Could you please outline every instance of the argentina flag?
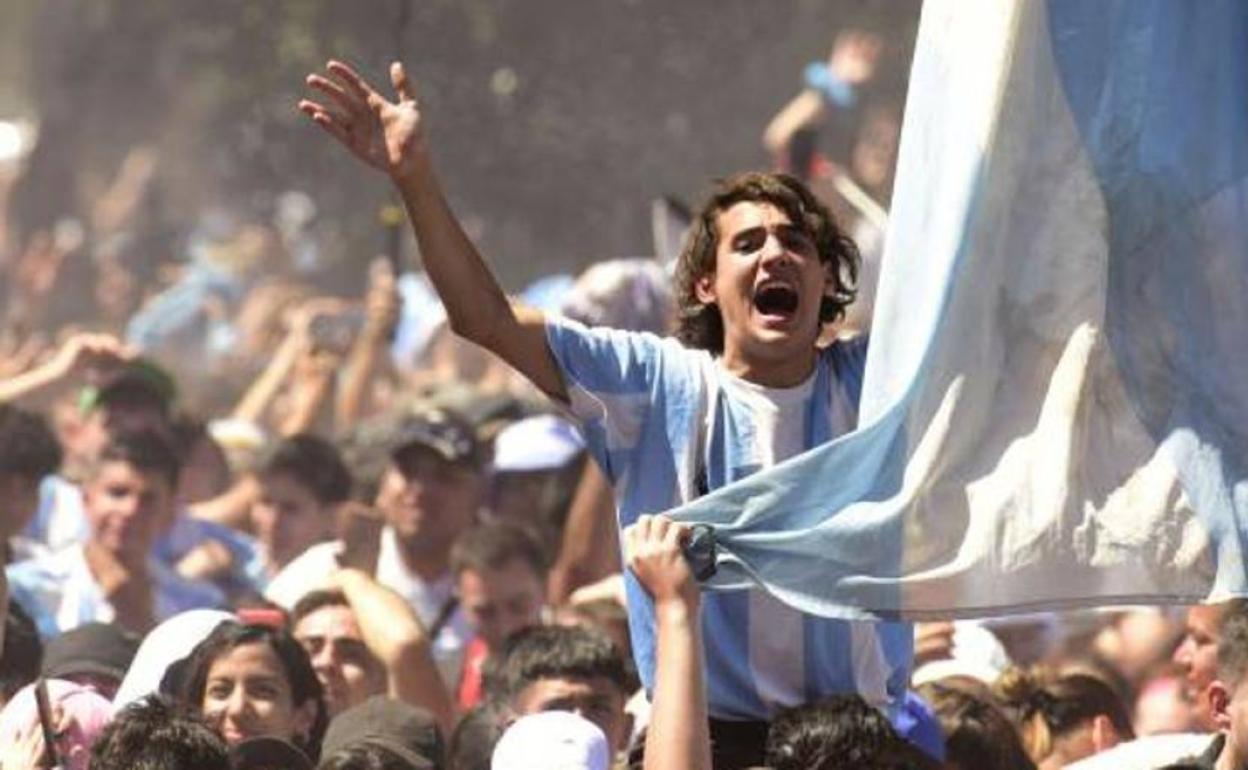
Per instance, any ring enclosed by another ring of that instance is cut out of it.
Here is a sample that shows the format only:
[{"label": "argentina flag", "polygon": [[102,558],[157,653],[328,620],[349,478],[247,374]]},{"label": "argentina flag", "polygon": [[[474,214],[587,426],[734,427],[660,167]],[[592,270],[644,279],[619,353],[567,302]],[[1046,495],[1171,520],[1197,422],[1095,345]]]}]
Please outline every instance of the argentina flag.
[{"label": "argentina flag", "polygon": [[679,508],[674,518],[713,525],[721,558],[710,588],[759,584],[795,607],[832,617],[960,617],[1099,604],[1186,602],[1248,594],[1244,564],[1248,489],[1248,6],[1239,0],[929,0],[924,7],[912,73],[857,432]]}]

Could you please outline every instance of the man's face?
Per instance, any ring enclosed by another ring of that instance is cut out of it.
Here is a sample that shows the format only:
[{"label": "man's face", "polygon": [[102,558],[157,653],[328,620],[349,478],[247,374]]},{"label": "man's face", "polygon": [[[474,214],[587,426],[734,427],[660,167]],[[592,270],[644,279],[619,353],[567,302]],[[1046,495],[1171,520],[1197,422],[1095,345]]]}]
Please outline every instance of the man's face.
[{"label": "man's face", "polygon": [[92,540],[114,554],[125,564],[138,565],[145,561],[155,539],[173,519],[173,491],[168,480],[158,472],[144,471],[124,461],[104,462],[83,487],[85,511],[92,530]]},{"label": "man's face", "polygon": [[1184,636],[1172,659],[1183,671],[1185,696],[1195,707],[1197,717],[1205,726],[1211,726],[1212,717],[1208,700],[1208,689],[1216,677],[1217,663],[1217,649],[1220,638],[1224,608],[1216,605],[1197,605],[1189,608],[1186,616]]},{"label": "man's face", "polygon": [[774,204],[743,200],[720,213],[716,219],[719,233],[714,273],[699,279],[695,287],[699,301],[716,304],[723,318],[724,334],[723,361],[728,370],[747,379],[770,385],[777,374],[788,381],[790,369],[800,379],[809,374],[815,356],[815,343],[820,330],[820,305],[830,278],[819,258],[812,237]]},{"label": "man's face", "polygon": [[602,677],[588,679],[546,678],[531,683],[512,699],[512,709],[518,717],[549,711],[567,711],[575,713],[597,725],[605,734],[609,744],[615,752],[624,751],[629,737],[630,721],[624,710],[626,701],[624,693],[612,682]]},{"label": "man's face", "polygon": [[257,538],[264,547],[274,566],[283,566],[314,544],[330,538],[333,530],[332,506],[322,505],[309,488],[300,483],[289,473],[274,473],[260,478],[261,495],[252,508],[251,515]]},{"label": "man's face", "polygon": [[457,587],[461,606],[470,625],[478,636],[484,639],[490,651],[498,650],[509,635],[524,628],[540,624],[545,595],[542,580],[534,570],[521,559],[513,559],[497,569],[483,571],[465,570],[457,577]]},{"label": "man's face", "polygon": [[476,468],[465,464],[448,462],[434,450],[416,444],[398,452],[387,469],[381,483],[377,503],[407,551],[418,554],[435,553],[443,557],[458,536],[475,522],[477,511],[481,503],[484,486],[482,476]]},{"label": "man's face", "polygon": [[0,475],[0,541],[19,533],[26,527],[37,510],[39,501],[39,479],[26,477],[20,474],[13,473]]},{"label": "man's face", "polygon": [[345,605],[328,605],[314,611],[299,620],[293,630],[293,635],[307,651],[324,690],[326,706],[331,717],[373,696],[386,693],[386,676],[383,666],[364,643],[353,610]]}]

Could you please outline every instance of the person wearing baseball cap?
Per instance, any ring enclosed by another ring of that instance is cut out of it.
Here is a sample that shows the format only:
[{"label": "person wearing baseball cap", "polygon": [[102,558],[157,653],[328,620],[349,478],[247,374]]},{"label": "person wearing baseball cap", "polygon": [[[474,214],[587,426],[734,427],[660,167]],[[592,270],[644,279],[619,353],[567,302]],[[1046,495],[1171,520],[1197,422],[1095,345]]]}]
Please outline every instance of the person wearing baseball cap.
[{"label": "person wearing baseball cap", "polygon": [[136,654],[140,641],[139,637],[112,623],[89,622],[72,629],[49,641],[45,648],[42,664],[42,675],[50,679],[66,680],[89,688],[110,700],[114,697]]},{"label": "person wearing baseball cap", "polygon": [[357,766],[349,763],[365,755],[372,755],[381,759],[386,767],[393,767],[399,761],[406,770],[442,770],[445,766],[445,749],[436,721],[427,711],[383,696],[376,696],[344,712],[332,720],[322,742],[322,767]]},{"label": "person wearing baseball cap", "polygon": [[415,611],[433,640],[433,653],[448,682],[457,677],[462,650],[470,634],[453,594],[453,577],[448,563],[452,545],[461,534],[476,524],[486,490],[487,453],[467,421],[448,410],[434,409],[394,416],[369,434],[367,448],[371,453],[384,452],[385,458],[377,487],[374,510],[361,506],[349,507],[339,521],[339,540],[315,545],[289,563],[267,586],[266,598],[290,610],[309,591],[330,588],[335,570],[350,566],[373,575],[377,582],[399,594]]}]

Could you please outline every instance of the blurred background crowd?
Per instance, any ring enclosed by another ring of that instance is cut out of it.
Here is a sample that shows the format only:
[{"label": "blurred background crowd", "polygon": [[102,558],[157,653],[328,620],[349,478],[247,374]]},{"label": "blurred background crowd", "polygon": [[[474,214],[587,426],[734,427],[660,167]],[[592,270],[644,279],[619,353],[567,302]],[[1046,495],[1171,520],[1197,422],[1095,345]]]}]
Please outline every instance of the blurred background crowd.
[{"label": "blurred background crowd", "polygon": [[[0,99],[0,531],[9,593],[0,676],[0,769],[14,770],[45,751],[35,693],[47,692],[60,762],[73,767],[134,767],[145,750],[212,766],[279,767],[491,767],[526,767],[560,735],[585,768],[639,760],[648,710],[632,669],[610,492],[572,423],[496,358],[453,337],[387,189],[332,150],[293,110],[302,75],[333,55],[374,73],[400,55],[437,108],[433,131],[459,216],[517,299],[590,325],[667,333],[673,316],[670,270],[693,200],[708,179],[748,166],[784,169],[808,181],[854,235],[864,255],[863,292],[838,334],[865,332],[882,246],[918,4],[785,1],[782,12],[740,0],[706,3],[380,2],[361,7],[313,0],[275,4],[3,0]],[[912,709],[888,724],[936,764],[963,768],[1060,767],[1144,735],[1177,734],[1121,768],[1201,753],[1217,729],[1219,641],[1248,613],[1235,605],[1199,608],[1122,608],[918,625]],[[847,705],[819,717],[875,730]],[[775,767],[837,767],[783,751]],[[590,726],[539,715],[572,703]]]}]

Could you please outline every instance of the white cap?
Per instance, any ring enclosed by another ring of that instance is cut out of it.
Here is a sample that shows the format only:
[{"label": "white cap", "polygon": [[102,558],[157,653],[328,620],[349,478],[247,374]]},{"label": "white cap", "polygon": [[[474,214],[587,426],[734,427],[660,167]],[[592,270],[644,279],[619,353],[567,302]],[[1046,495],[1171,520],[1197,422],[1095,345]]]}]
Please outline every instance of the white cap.
[{"label": "white cap", "polygon": [[953,676],[968,676],[989,685],[993,684],[1000,675],[1011,663],[1004,646],[996,636],[977,621],[959,621],[954,624],[953,644],[950,658],[931,661],[914,671],[911,678],[911,685],[915,686]]},{"label": "white cap", "polygon": [[494,470],[498,472],[527,472],[559,469],[572,460],[585,446],[584,440],[577,429],[567,420],[551,415],[540,415],[519,420],[500,431],[494,442]]},{"label": "white cap", "polygon": [[189,656],[196,646],[223,622],[239,620],[236,615],[222,611],[207,609],[197,609],[183,612],[168,618],[147,634],[140,646],[113,700],[114,707],[119,710],[129,704],[157,692],[167,669],[173,664]]},{"label": "white cap", "polygon": [[609,770],[611,762],[610,750],[605,736],[601,729],[591,722],[571,712],[549,711],[522,717],[507,728],[496,745],[491,762],[491,770]]}]

